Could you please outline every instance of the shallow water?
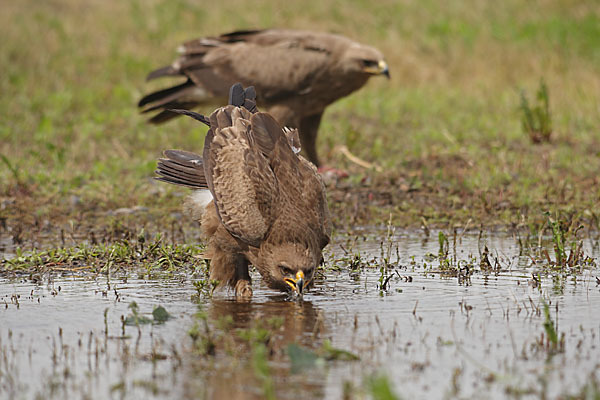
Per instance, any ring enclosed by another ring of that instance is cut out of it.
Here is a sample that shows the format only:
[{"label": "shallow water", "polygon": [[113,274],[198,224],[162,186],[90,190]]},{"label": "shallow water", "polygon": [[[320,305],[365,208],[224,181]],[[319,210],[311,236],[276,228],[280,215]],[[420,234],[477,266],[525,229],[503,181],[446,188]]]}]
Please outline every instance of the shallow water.
[{"label": "shallow water", "polygon": [[[208,319],[212,338],[219,343],[215,356],[201,356],[195,350],[188,331],[197,320],[198,301],[192,299],[196,291],[188,275],[150,280],[138,278],[135,274],[125,277],[55,275],[36,283],[24,278],[0,280],[0,398],[142,398],[264,398],[268,382],[273,385],[277,398],[340,398],[349,393],[359,398],[369,391],[367,381],[374,374],[387,375],[396,393],[405,398],[551,398],[580,392],[592,374],[600,379],[600,287],[596,284],[597,270],[585,270],[575,278],[556,279],[541,273],[539,283],[531,278],[538,270],[529,257],[520,256],[515,239],[498,235],[481,240],[475,235],[466,235],[456,242],[456,256],[463,268],[470,259],[479,262],[480,252],[486,244],[492,256],[498,257],[501,270],[484,274],[475,267],[470,277],[457,277],[440,270],[438,261],[430,255],[439,253],[438,239],[425,240],[421,235],[404,232],[393,237],[391,251],[380,233],[349,242],[341,237],[329,250],[328,270],[300,303],[261,287],[258,275],[254,279],[255,295],[251,302],[235,302],[226,292],[198,302]],[[269,376],[260,378],[248,350],[234,332],[255,327],[274,315],[284,319],[269,341]],[[360,361],[320,361],[292,375],[286,346],[292,342],[317,352],[326,338],[336,347],[360,355]],[[160,325],[125,326],[125,336],[121,317],[131,315],[130,302],[136,301],[140,313],[150,317],[154,306],[163,305],[173,318]],[[564,351],[551,355],[540,343],[544,328],[543,300],[549,303],[550,314],[564,338]],[[393,265],[387,273],[392,274],[385,292],[379,289],[381,255],[388,257]],[[353,271],[343,257],[345,251],[371,261]],[[225,316],[233,318],[227,328],[218,328]],[[598,253],[588,246],[584,250],[598,261]]]}]

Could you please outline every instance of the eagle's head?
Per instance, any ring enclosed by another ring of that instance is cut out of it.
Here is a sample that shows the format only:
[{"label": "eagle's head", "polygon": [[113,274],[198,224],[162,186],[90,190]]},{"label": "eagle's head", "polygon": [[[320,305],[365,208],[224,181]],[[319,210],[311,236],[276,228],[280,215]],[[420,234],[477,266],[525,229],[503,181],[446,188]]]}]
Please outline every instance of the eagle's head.
[{"label": "eagle's head", "polygon": [[279,290],[285,292],[292,292],[302,296],[312,285],[316,270],[322,258],[320,251],[316,252],[310,251],[308,247],[299,243],[288,242],[279,244],[266,244],[262,246],[256,257],[253,257],[252,263],[260,272],[265,282],[270,288]]},{"label": "eagle's head", "polygon": [[390,79],[389,69],[383,55],[380,51],[373,47],[356,43],[354,43],[347,48],[343,55],[342,61],[345,69],[349,72],[371,75],[383,75]]}]

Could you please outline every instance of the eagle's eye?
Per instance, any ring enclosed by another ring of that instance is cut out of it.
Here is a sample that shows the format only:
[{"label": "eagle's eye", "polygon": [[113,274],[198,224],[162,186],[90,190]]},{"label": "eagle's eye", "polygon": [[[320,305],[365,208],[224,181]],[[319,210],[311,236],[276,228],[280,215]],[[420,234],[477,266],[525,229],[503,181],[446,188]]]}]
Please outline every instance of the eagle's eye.
[{"label": "eagle's eye", "polygon": [[284,276],[288,275],[292,276],[294,275],[294,271],[290,268],[286,266],[282,265],[280,265],[279,268],[281,272],[282,275]]},{"label": "eagle's eye", "polygon": [[364,67],[370,67],[368,68],[377,67],[378,65],[378,61],[371,60],[365,59],[363,59],[362,62]]}]

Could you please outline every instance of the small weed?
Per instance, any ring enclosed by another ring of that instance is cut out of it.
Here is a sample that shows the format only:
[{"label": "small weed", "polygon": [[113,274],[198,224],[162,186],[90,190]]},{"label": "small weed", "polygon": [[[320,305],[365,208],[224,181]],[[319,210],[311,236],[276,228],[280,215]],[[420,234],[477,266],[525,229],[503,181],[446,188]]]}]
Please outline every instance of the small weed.
[{"label": "small weed", "polygon": [[0,154],[0,159],[5,165],[11,173],[13,176],[16,182],[20,184],[22,183],[18,167],[14,166],[10,161],[4,154]]},{"label": "small weed", "polygon": [[212,297],[213,292],[219,286],[219,281],[215,280],[205,279],[200,279],[193,282],[193,284],[197,292],[195,296],[194,295],[195,300],[203,299]]},{"label": "small weed", "polygon": [[555,347],[558,345],[558,335],[554,323],[551,318],[549,310],[549,305],[544,301],[544,314],[545,318],[544,327],[546,333],[549,341],[552,346]]},{"label": "small weed", "polygon": [[274,332],[280,328],[284,322],[284,318],[275,316],[267,319],[257,319],[253,320],[251,326],[247,329],[240,329],[238,332],[239,337],[252,345],[259,343],[266,345],[268,345]]},{"label": "small weed", "polygon": [[[564,225],[561,221],[553,219],[548,213],[548,225],[550,226],[552,233],[552,239],[554,244],[555,262],[556,266],[563,268],[568,267],[572,268],[580,263],[584,258],[582,247],[582,242],[576,240],[576,234],[583,226],[572,229],[572,224],[569,224],[569,228],[565,229]],[[570,239],[570,243],[566,242]]]},{"label": "small weed", "polygon": [[545,301],[543,301],[543,306],[544,322],[543,324],[544,332],[537,341],[537,347],[542,349],[550,355],[564,352],[565,342],[565,335],[564,333],[559,336],[555,322],[551,318],[549,304]]},{"label": "small weed", "polygon": [[[475,256],[470,255],[465,259],[459,259],[457,251],[457,242],[460,240],[458,236],[457,229],[455,228],[452,235],[452,246],[450,246],[450,241],[447,235],[442,231],[439,232],[438,237],[439,248],[437,258],[439,262],[439,268],[442,274],[446,276],[457,277],[459,285],[471,285],[471,276],[476,269],[477,263]],[[480,271],[489,272],[491,265],[488,256],[489,252],[486,247],[484,252],[481,253],[481,258],[478,264]],[[427,258],[431,261],[435,260],[436,256],[430,253]]]},{"label": "small weed", "polygon": [[542,79],[536,95],[537,104],[532,108],[529,103],[527,96],[524,90],[521,91],[521,102],[520,109],[522,113],[522,127],[524,132],[527,133],[533,143],[549,142],[552,132],[552,123],[549,106],[549,98],[547,85]]},{"label": "small weed", "polygon": [[451,263],[449,256],[449,241],[447,237],[441,230],[438,235],[439,248],[438,255],[439,260],[440,264],[440,268],[450,267]]},{"label": "small weed", "polygon": [[195,321],[191,328],[189,329],[188,334],[191,338],[194,344],[194,348],[197,353],[201,355],[205,355],[214,356],[216,353],[216,344],[217,336],[212,332],[208,322],[208,315],[201,309],[200,305],[195,315]]},{"label": "small weed", "polygon": [[353,241],[348,243],[345,245],[341,244],[339,245],[344,254],[340,256],[333,253],[329,253],[328,260],[323,268],[329,271],[348,271],[350,278],[354,281],[360,281],[361,273],[365,268],[373,267],[379,264],[379,260],[375,257],[367,258],[358,250],[354,249],[354,245],[356,240],[356,236]]},{"label": "small weed", "polygon": [[[576,219],[567,217],[552,217],[548,211],[545,215],[547,219],[546,226],[550,230],[553,250],[554,255],[554,259],[551,258],[550,253],[546,248],[540,247],[538,256],[545,262],[547,268],[552,272],[571,273],[576,273],[581,271],[585,267],[595,267],[596,261],[591,257],[584,254],[583,247],[583,240],[578,239],[577,234],[583,229],[583,225],[579,224]],[[541,247],[541,235],[538,243]]]},{"label": "small weed", "polygon": [[168,313],[166,309],[162,306],[158,305],[160,306],[155,307],[152,312],[153,318],[155,324],[161,324],[172,318],[172,315]]},{"label": "small weed", "polygon": [[348,351],[336,348],[332,346],[332,345],[329,339],[324,340],[321,348],[320,353],[326,360],[331,361],[337,360],[344,361],[355,361],[360,360],[360,357],[357,355]]},{"label": "small weed", "polygon": [[129,307],[131,310],[131,315],[127,316],[124,321],[124,325],[135,326],[149,324],[153,324],[155,325],[162,324],[172,317],[167,311],[164,307],[160,306],[155,307],[152,312],[152,318],[141,315],[139,311],[139,307],[135,301],[130,303]]},{"label": "small weed", "polygon": [[389,380],[386,376],[382,375],[378,375],[368,378],[367,386],[371,395],[374,400],[398,400],[401,398],[393,392],[392,386]]},{"label": "small weed", "polygon": [[125,325],[136,326],[152,323],[152,319],[146,317],[139,314],[138,307],[137,303],[134,301],[129,304],[129,308],[131,309],[132,314],[126,317],[125,321]]},{"label": "small weed", "polygon": [[262,383],[263,395],[265,399],[270,400],[275,399],[275,391],[274,384],[268,362],[268,353],[267,346],[261,343],[257,343],[252,348],[252,366],[254,373],[258,380]]},{"label": "small weed", "polygon": [[281,328],[285,320],[280,317],[272,317],[265,320],[258,318],[252,321],[250,328],[246,329],[240,329],[238,332],[239,337],[245,341],[250,345],[252,357],[251,364],[256,378],[261,382],[263,393],[263,398],[268,399],[275,399],[275,388],[269,365],[269,356],[273,351],[271,341],[274,332]]},{"label": "small weed", "polygon": [[[381,255],[381,260],[379,268],[380,272],[380,276],[378,280],[379,284],[378,285],[380,297],[389,289],[388,284],[392,276],[389,270],[393,265],[391,260],[392,256],[394,240],[395,228],[392,224],[392,214],[390,214],[387,225],[387,231],[385,240],[380,243]],[[396,244],[396,264],[400,260],[398,247]]]}]

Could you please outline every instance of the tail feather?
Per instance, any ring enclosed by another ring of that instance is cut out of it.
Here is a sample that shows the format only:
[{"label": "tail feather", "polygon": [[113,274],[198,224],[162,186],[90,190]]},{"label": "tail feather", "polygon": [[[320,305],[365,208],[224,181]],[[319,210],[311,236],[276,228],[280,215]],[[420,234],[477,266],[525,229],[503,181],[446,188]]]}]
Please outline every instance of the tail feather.
[{"label": "tail feather", "polygon": [[253,35],[263,32],[265,31],[261,29],[249,29],[247,30],[240,30],[223,34],[219,37],[222,41],[233,42],[243,41],[247,40],[247,37]]},{"label": "tail feather", "polygon": [[167,150],[163,153],[165,157],[158,160],[157,169],[155,172],[158,176],[154,179],[169,183],[189,187],[195,189],[207,189],[208,187],[204,170],[204,164],[201,156],[190,152],[179,150]]},{"label": "tail feather", "polygon": [[147,75],[146,80],[148,81],[161,77],[165,76],[169,76],[180,75],[180,70],[176,69],[172,67],[174,66],[170,65],[155,70],[151,72]]},{"label": "tail feather", "polygon": [[215,37],[206,37],[187,41],[178,48],[179,53],[187,55],[203,55],[211,48],[218,47],[226,43],[232,43],[246,41],[251,36],[263,32],[263,30],[242,30],[228,33]]},{"label": "tail feather", "polygon": [[138,103],[138,107],[142,107],[152,103],[156,103],[152,109],[156,109],[162,107],[162,105],[168,103],[184,96],[188,93],[195,88],[194,84],[191,80],[187,80],[187,81],[179,85],[174,86],[169,88],[153,92],[143,97]]},{"label": "tail feather", "polygon": [[250,86],[244,89],[241,83],[236,83],[231,86],[229,94],[229,100],[228,104],[233,105],[239,107],[244,107],[251,112],[254,113],[258,112],[256,104],[256,92],[254,86]]},{"label": "tail feather", "polygon": [[205,116],[196,112],[187,110],[188,109],[168,109],[166,110],[174,113],[188,116],[201,122],[210,127],[210,123],[209,119]]},{"label": "tail feather", "polygon": [[239,107],[243,105],[245,98],[245,92],[241,83],[236,83],[230,87],[228,104],[233,105]]},{"label": "tail feather", "polygon": [[[169,103],[164,105],[167,109],[163,110],[148,120],[149,123],[156,124],[160,124],[170,120],[179,116],[181,114],[169,111],[171,108],[176,109],[189,109],[193,108],[199,104],[195,102],[185,102],[181,103],[177,102]],[[143,112],[148,112],[152,110],[148,110]]]}]

